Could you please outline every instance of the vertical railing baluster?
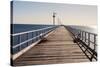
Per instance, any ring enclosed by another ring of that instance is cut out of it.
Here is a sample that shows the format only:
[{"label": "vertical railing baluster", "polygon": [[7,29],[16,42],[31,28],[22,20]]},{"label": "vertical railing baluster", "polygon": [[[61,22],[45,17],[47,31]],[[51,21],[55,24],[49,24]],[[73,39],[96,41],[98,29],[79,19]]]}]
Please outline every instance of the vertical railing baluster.
[{"label": "vertical railing baluster", "polygon": [[[28,33],[26,33],[26,39],[28,40]],[[27,45],[28,47],[28,42],[27,43],[26,47]]]},{"label": "vertical railing baluster", "polygon": [[83,30],[83,43],[85,40],[85,32]]},{"label": "vertical railing baluster", "polygon": [[94,35],[94,52],[96,48],[96,35]]},{"label": "vertical railing baluster", "polygon": [[82,32],[82,41],[83,39],[83,30]]},{"label": "vertical railing baluster", "polygon": [[42,38],[44,35],[43,31],[45,30],[42,30],[42,31],[42,35],[43,33]]},{"label": "vertical railing baluster", "polygon": [[83,43],[85,41],[85,37],[84,36],[85,32],[83,30]]},{"label": "vertical railing baluster", "polygon": [[90,33],[88,33],[88,48],[90,45]]},{"label": "vertical railing baluster", "polygon": [[85,41],[86,43],[87,36],[86,35],[86,31],[85,33]]},{"label": "vertical railing baluster", "polygon": [[[35,36],[34,37],[38,36],[37,35],[36,33],[38,32],[36,30],[34,33]],[[34,40],[35,43],[36,39],[36,37]]]},{"label": "vertical railing baluster", "polygon": [[[21,43],[21,35],[19,35],[19,39],[18,37],[19,43]],[[19,49],[18,51],[22,50],[21,49],[22,44],[21,46],[20,44]]]},{"label": "vertical railing baluster", "polygon": [[81,31],[79,29],[79,40],[81,37]]},{"label": "vertical railing baluster", "polygon": [[79,35],[80,33],[80,38],[78,39],[82,40],[82,31],[80,29],[79,32],[80,30]]},{"label": "vertical railing baluster", "polygon": [[[32,32],[32,38],[34,37],[34,32]],[[34,39],[32,39],[32,42],[33,44],[34,40]]]},{"label": "vertical railing baluster", "polygon": [[[37,37],[38,35],[38,30],[36,33]],[[38,38],[38,36],[36,39],[37,42]]]},{"label": "vertical railing baluster", "polygon": [[[38,33],[38,37],[39,35],[39,31],[36,33]],[[37,39],[38,40],[39,40],[39,36]]]},{"label": "vertical railing baluster", "polygon": [[80,32],[80,41],[82,36],[81,35],[81,29]]},{"label": "vertical railing baluster", "polygon": [[31,32],[31,37],[30,37],[32,40],[31,39],[31,43],[32,45],[33,41],[32,37],[33,39],[33,32]]}]

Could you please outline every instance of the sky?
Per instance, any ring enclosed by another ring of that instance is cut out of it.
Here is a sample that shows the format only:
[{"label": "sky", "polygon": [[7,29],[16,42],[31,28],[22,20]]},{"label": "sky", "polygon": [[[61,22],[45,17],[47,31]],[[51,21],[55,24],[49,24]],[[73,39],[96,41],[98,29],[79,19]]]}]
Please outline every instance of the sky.
[{"label": "sky", "polygon": [[36,2],[20,1],[14,1],[13,4],[13,23],[16,24],[53,24],[53,17],[52,19],[53,12],[56,12],[56,18],[55,16],[56,22],[57,25],[59,21],[60,22],[63,24],[68,25],[80,25],[89,26],[93,26],[97,25],[97,6],[95,5],[83,5],[73,4],[69,4],[53,3],[48,3]]}]

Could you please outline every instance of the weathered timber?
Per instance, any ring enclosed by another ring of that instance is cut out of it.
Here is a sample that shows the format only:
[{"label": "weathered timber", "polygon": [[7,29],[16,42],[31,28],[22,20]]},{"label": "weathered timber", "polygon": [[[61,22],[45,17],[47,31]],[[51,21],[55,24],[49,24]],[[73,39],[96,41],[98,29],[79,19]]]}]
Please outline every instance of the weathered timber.
[{"label": "weathered timber", "polygon": [[37,65],[46,64],[50,64],[65,63],[70,63],[85,62],[89,62],[89,60],[82,51],[77,44],[73,42],[73,39],[70,34],[69,31],[67,31],[63,26],[61,27],[60,27],[55,30],[46,38],[36,45],[31,49],[25,53],[15,60],[14,61],[14,66],[30,65]]}]

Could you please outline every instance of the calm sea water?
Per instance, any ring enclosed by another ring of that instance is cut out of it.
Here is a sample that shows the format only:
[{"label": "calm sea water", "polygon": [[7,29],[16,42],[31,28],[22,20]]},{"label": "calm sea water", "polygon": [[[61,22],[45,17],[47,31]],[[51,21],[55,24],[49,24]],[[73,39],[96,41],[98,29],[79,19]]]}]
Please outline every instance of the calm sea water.
[{"label": "calm sea water", "polygon": [[12,28],[12,30],[11,34],[23,32],[33,30],[35,30],[47,27],[51,26],[53,25],[44,25],[32,24],[11,24]]}]

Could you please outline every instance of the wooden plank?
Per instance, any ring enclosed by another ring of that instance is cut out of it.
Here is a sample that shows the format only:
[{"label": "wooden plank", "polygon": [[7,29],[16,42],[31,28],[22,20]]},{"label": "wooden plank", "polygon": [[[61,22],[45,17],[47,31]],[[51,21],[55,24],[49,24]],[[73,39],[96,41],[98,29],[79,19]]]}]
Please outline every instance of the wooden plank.
[{"label": "wooden plank", "polygon": [[82,51],[81,50],[76,43],[73,43],[73,40],[69,32],[63,27],[60,27],[58,28],[54,31],[47,37],[45,37],[47,38],[43,40],[45,41],[42,41],[36,45],[28,51],[15,60],[14,59],[14,64],[15,66],[19,66],[20,64],[20,66],[25,65],[36,65],[45,64],[49,64],[64,63],[74,63],[81,62],[85,62],[89,61]]}]

